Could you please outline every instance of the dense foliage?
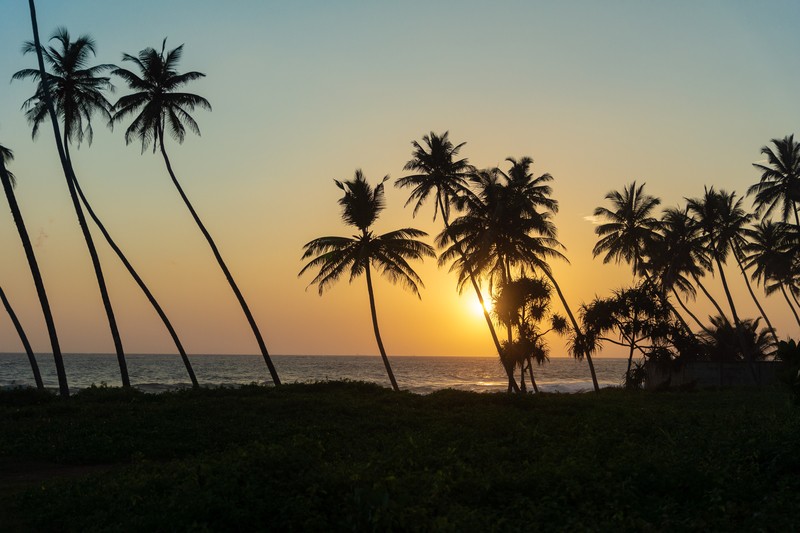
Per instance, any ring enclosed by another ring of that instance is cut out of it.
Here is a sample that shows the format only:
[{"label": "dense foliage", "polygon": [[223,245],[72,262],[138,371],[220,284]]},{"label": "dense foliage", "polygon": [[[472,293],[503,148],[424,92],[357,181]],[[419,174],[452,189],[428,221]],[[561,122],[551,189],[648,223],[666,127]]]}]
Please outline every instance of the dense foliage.
[{"label": "dense foliage", "polygon": [[[795,510],[800,504],[800,459],[795,450],[800,437],[800,417],[781,390],[752,390],[657,394],[604,390],[600,394],[515,396],[444,391],[421,397],[357,383],[320,384],[189,391],[156,395],[102,388],[85,390],[67,401],[25,391],[0,393],[0,469],[23,468],[27,477],[0,476],[0,511],[5,527],[33,530],[258,530],[434,529],[443,530],[592,530],[637,529],[790,530],[799,526]],[[52,477],[68,467],[69,478]]]}]

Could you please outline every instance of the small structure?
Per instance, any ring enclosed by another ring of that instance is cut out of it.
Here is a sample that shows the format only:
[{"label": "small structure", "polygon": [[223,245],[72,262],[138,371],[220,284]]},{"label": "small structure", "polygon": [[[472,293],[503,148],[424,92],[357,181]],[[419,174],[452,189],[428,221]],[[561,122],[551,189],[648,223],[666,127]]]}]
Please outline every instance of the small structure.
[{"label": "small structure", "polygon": [[777,383],[777,372],[781,362],[775,361],[756,361],[751,364],[744,361],[715,362],[711,361],[694,361],[682,363],[660,364],[647,361],[645,365],[645,388],[650,390],[669,387],[692,387],[701,388],[747,386],[769,386]]}]

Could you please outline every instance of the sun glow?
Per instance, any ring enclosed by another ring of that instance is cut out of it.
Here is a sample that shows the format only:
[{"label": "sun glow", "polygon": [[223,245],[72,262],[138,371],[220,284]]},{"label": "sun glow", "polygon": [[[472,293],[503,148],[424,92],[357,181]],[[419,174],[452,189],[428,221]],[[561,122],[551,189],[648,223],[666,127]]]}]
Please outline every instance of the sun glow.
[{"label": "sun glow", "polygon": [[[479,316],[483,316],[483,307],[477,298],[470,301],[470,307],[475,315]],[[491,312],[492,308],[492,301],[484,299],[484,304],[487,311]]]}]

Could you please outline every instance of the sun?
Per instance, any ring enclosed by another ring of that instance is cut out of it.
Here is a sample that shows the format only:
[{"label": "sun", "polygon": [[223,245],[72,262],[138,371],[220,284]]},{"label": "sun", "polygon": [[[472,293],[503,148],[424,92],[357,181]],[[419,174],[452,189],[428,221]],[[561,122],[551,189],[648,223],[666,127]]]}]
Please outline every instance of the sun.
[{"label": "sun", "polygon": [[[473,313],[478,316],[483,316],[483,308],[481,304],[476,297],[470,300],[470,307]],[[492,308],[492,302],[485,298],[484,302],[487,311],[491,312]]]}]

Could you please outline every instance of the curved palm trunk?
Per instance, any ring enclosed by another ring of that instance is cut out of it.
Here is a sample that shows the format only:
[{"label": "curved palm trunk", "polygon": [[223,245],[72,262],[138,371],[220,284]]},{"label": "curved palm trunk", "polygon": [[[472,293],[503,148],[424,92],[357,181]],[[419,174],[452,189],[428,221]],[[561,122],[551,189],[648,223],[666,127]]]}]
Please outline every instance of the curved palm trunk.
[{"label": "curved palm trunk", "polygon": [[201,232],[206,239],[214,255],[241,307],[251,328],[274,384],[281,385],[280,379],[269,354],[263,338],[252,314],[242,294],[234,280],[217,247],[210,234],[205,227],[179,183],[171,166],[163,141],[163,127],[159,133],[159,146],[168,172],[175,186]]},{"label": "curved palm trunk", "polygon": [[691,311],[687,306],[682,300],[677,292],[674,287],[671,288],[672,292],[681,307],[698,325],[703,331],[710,335],[711,331],[703,325],[703,324]]},{"label": "curved palm trunk", "polygon": [[399,388],[395,378],[389,361],[384,348],[379,329],[377,318],[373,289],[371,279],[370,266],[367,264],[366,272],[366,276],[372,321],[376,340],[383,361],[389,378],[394,391],[399,392]]},{"label": "curved palm trunk", "polygon": [[720,260],[717,258],[715,252],[715,261],[718,267],[725,294],[729,304],[735,324],[735,328],[740,345],[744,356],[749,364],[752,376],[755,382],[756,376],[752,353],[748,348],[745,340],[740,320],[735,307]]},{"label": "curved palm trunk", "polygon": [[537,394],[539,393],[539,389],[535,380],[533,370],[533,360],[529,356],[528,361],[528,367],[530,380],[535,393]]},{"label": "curved palm trunk", "polygon": [[17,316],[9,302],[1,286],[0,289],[0,299],[8,314],[23,345],[30,363],[37,389],[42,390],[44,387],[38,365],[28,338]]},{"label": "curved palm trunk", "polygon": [[184,348],[171,323],[162,308],[122,251],[117,245],[93,210],[86,198],[78,181],[75,180],[76,190],[86,210],[106,240],[109,245],[116,254],[158,315],[169,333],[181,357],[194,388],[198,388],[199,385],[192,367]]},{"label": "curved palm trunk", "polygon": [[[124,351],[118,327],[113,309],[99,258],[76,190],[77,180],[70,160],[68,142],[59,140],[60,148],[59,152],[63,159],[62,163],[64,167],[69,191],[82,233],[88,249],[100,292],[110,329],[120,370],[122,386],[126,388],[130,387],[130,383]],[[46,78],[42,74],[42,79]]]},{"label": "curved palm trunk", "polygon": [[726,323],[730,325],[730,322],[717,301],[713,297],[704,285],[699,279],[696,275],[692,274],[693,279],[697,285],[712,304],[715,308],[719,314],[719,315]]},{"label": "curved palm trunk", "polygon": [[[566,300],[559,286],[551,272],[543,268],[542,270],[554,286],[565,310],[573,326],[576,335],[583,337],[583,334],[572,312],[567,304]],[[595,393],[600,391],[592,358],[590,353],[585,353],[589,367]]]},{"label": "curved palm trunk", "polygon": [[750,281],[746,271],[742,263],[739,259],[740,251],[737,246],[734,249],[734,256],[746,283],[747,288],[751,297],[765,321],[773,338],[775,344],[777,345],[778,339],[776,331],[752,289]]},{"label": "curved palm trunk", "polygon": [[799,326],[800,324],[800,317],[792,304],[792,303],[782,282],[781,284],[780,282],[779,287],[791,310]]},{"label": "curved palm trunk", "polygon": [[[667,306],[672,314],[681,324],[687,333],[693,338],[695,338],[694,333],[686,321],[674,306],[663,290],[658,290],[658,294],[662,304]],[[649,285],[654,285],[652,280],[649,275],[645,271],[645,278]],[[629,371],[630,369],[630,360],[629,362]]]},{"label": "curved palm trunk", "polygon": [[[468,264],[466,256],[461,247],[461,243],[454,239],[454,243],[457,247],[465,266],[468,270],[468,274],[472,285],[478,298],[486,322],[498,354],[502,362],[503,350],[493,323],[486,307],[485,302],[475,276]],[[506,372],[511,389],[516,392],[521,392],[513,373],[513,369],[509,369],[504,363],[503,366]],[[437,196],[437,200],[441,208],[443,222],[446,230],[450,228],[448,219],[443,208],[441,197]]]}]

